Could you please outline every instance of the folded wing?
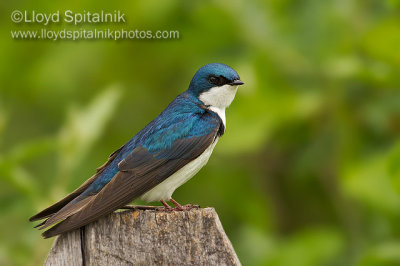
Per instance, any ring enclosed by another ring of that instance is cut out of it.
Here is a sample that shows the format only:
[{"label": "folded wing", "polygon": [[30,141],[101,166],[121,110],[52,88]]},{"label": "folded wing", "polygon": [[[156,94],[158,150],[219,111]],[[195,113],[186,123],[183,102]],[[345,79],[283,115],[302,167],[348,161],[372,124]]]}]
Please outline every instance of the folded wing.
[{"label": "folded wing", "polygon": [[150,150],[143,145],[137,147],[123,160],[118,165],[119,171],[113,178],[100,192],[86,200],[82,206],[78,206],[76,211],[64,214],[57,212],[58,218],[45,223],[41,228],[45,228],[58,222],[60,222],[42,234],[47,238],[72,230],[79,228],[127,204],[137,198],[157,185],[177,171],[189,162],[201,155],[208,146],[213,142],[223,126],[219,118],[210,115],[207,122],[207,134],[197,134],[187,137],[179,137],[175,139],[169,147],[157,150]]}]

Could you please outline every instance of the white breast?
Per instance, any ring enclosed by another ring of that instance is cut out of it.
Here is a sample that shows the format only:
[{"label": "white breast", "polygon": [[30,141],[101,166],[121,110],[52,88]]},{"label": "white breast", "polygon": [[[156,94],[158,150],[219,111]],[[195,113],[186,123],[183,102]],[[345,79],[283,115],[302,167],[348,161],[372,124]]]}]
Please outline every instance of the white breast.
[{"label": "white breast", "polygon": [[183,167],[158,185],[141,196],[140,198],[145,201],[150,202],[162,200],[169,200],[176,188],[177,188],[186,182],[191,178],[207,163],[218,140],[218,137],[212,145],[211,145],[198,157]]}]

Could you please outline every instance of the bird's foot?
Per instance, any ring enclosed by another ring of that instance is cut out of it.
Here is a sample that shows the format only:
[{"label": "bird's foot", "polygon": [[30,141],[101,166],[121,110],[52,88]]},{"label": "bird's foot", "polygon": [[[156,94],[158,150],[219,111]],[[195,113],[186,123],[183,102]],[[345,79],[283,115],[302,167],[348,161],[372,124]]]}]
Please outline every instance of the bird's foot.
[{"label": "bird's foot", "polygon": [[160,208],[160,210],[164,211],[171,212],[175,209],[173,208],[167,204],[164,200],[160,200],[161,203],[163,204],[164,208]]},{"label": "bird's foot", "polygon": [[199,209],[200,207],[200,205],[188,204],[187,204],[183,206],[184,210],[189,211],[192,209]]},{"label": "bird's foot", "polygon": [[173,199],[171,197],[170,202],[171,202],[177,207],[173,208],[174,210],[179,211],[190,211],[192,209],[201,207],[199,205],[187,204],[183,206]]},{"label": "bird's foot", "polygon": [[185,210],[183,206],[182,208],[182,204],[181,206],[178,202],[171,198],[169,201],[173,203],[176,207],[174,208],[173,209],[177,211],[183,211]]},{"label": "bird's foot", "polygon": [[175,211],[189,211],[192,209],[197,209],[201,207],[199,205],[187,204],[183,206],[173,199],[171,197],[170,202],[172,202],[175,206],[176,207],[172,207],[167,204],[164,200],[160,200],[161,203],[163,204],[164,208],[159,208],[158,210],[170,212]]},{"label": "bird's foot", "polygon": [[189,211],[193,209],[198,209],[200,206],[199,205],[187,204],[183,206],[179,205],[181,206],[175,206],[177,207],[168,209],[168,211]]}]

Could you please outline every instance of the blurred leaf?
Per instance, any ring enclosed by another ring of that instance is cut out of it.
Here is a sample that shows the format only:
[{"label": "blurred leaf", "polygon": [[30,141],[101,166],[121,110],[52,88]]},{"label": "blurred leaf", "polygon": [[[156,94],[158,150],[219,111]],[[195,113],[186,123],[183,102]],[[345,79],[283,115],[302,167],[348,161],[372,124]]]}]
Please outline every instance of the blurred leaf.
[{"label": "blurred leaf", "polygon": [[8,153],[0,157],[0,180],[5,181],[20,193],[31,197],[36,196],[38,190],[36,180],[32,177],[30,173],[20,166],[25,162],[31,159],[35,159],[41,156],[57,149],[56,141],[53,139],[41,139],[43,140],[38,140],[27,143],[21,144],[15,147]]},{"label": "blurred leaf", "polygon": [[394,187],[400,195],[400,143],[399,143],[395,146],[394,146],[393,150],[389,155],[387,161],[387,167],[388,173],[391,179],[392,183]]},{"label": "blurred leaf", "polygon": [[319,265],[325,265],[331,259],[336,257],[343,249],[344,242],[339,232],[330,229],[314,228],[313,229],[304,231],[279,243],[279,242],[274,254],[268,258],[268,263],[265,265],[283,265],[281,266],[290,265],[306,266]]},{"label": "blurred leaf", "polygon": [[234,240],[238,243],[236,247],[236,251],[239,252],[238,255],[243,258],[242,263],[244,265],[266,265],[267,261],[276,250],[276,243],[273,238],[265,232],[254,227],[246,226],[241,227],[239,232],[236,232]]},{"label": "blurred leaf", "polygon": [[0,98],[0,155],[1,157],[2,149],[1,150],[3,139],[2,137],[6,129],[6,125],[7,123],[8,117],[7,113],[5,109],[2,105],[2,102]]},{"label": "blurred leaf", "polygon": [[361,259],[359,263],[360,266],[371,266],[400,265],[400,244],[396,241],[391,242],[378,243],[370,247]]},{"label": "blurred leaf", "polygon": [[371,55],[392,63],[398,66],[400,63],[400,51],[397,49],[400,45],[400,30],[399,25],[400,21],[398,17],[390,17],[384,20],[371,30],[366,36],[365,45],[366,49]]},{"label": "blurred leaf", "polygon": [[46,138],[43,139],[32,141],[15,146],[6,156],[9,163],[16,164],[21,164],[27,161],[41,156],[44,154],[57,150],[57,143],[55,138]]},{"label": "blurred leaf", "polygon": [[69,111],[67,123],[62,127],[60,134],[60,170],[63,176],[71,172],[85,157],[92,146],[101,134],[116,108],[121,93],[119,88],[114,86],[97,95],[87,107],[78,109],[77,107],[73,108]]},{"label": "blurred leaf", "polygon": [[37,190],[36,184],[29,173],[20,167],[10,166],[4,164],[0,166],[0,171],[1,181],[7,182],[11,187],[17,191],[22,195],[31,197],[35,195]]},{"label": "blurred leaf", "polygon": [[396,193],[392,185],[390,176],[388,172],[387,165],[388,158],[390,157],[391,151],[386,153],[382,153],[371,158],[366,162],[358,165],[354,164],[344,176],[343,182],[344,190],[350,195],[358,199],[365,204],[369,204],[372,208],[376,208],[381,211],[387,212],[390,214],[398,214],[400,210],[400,194]]}]

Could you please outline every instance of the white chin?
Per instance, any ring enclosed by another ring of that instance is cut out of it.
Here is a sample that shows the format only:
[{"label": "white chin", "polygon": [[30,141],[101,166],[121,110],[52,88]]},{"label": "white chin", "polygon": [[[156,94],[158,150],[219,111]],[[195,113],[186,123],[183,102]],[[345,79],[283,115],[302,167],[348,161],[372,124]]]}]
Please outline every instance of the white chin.
[{"label": "white chin", "polygon": [[207,91],[200,94],[199,99],[207,106],[209,106],[209,109],[217,113],[223,122],[223,123],[226,128],[226,123],[225,110],[232,102],[238,89],[238,85],[224,85],[219,87],[213,87]]},{"label": "white chin", "polygon": [[228,107],[232,102],[234,98],[237,91],[238,86],[236,85],[225,85],[218,87],[218,86],[210,88],[209,90],[200,94],[199,99],[206,105],[207,105],[221,109],[224,109]]}]

